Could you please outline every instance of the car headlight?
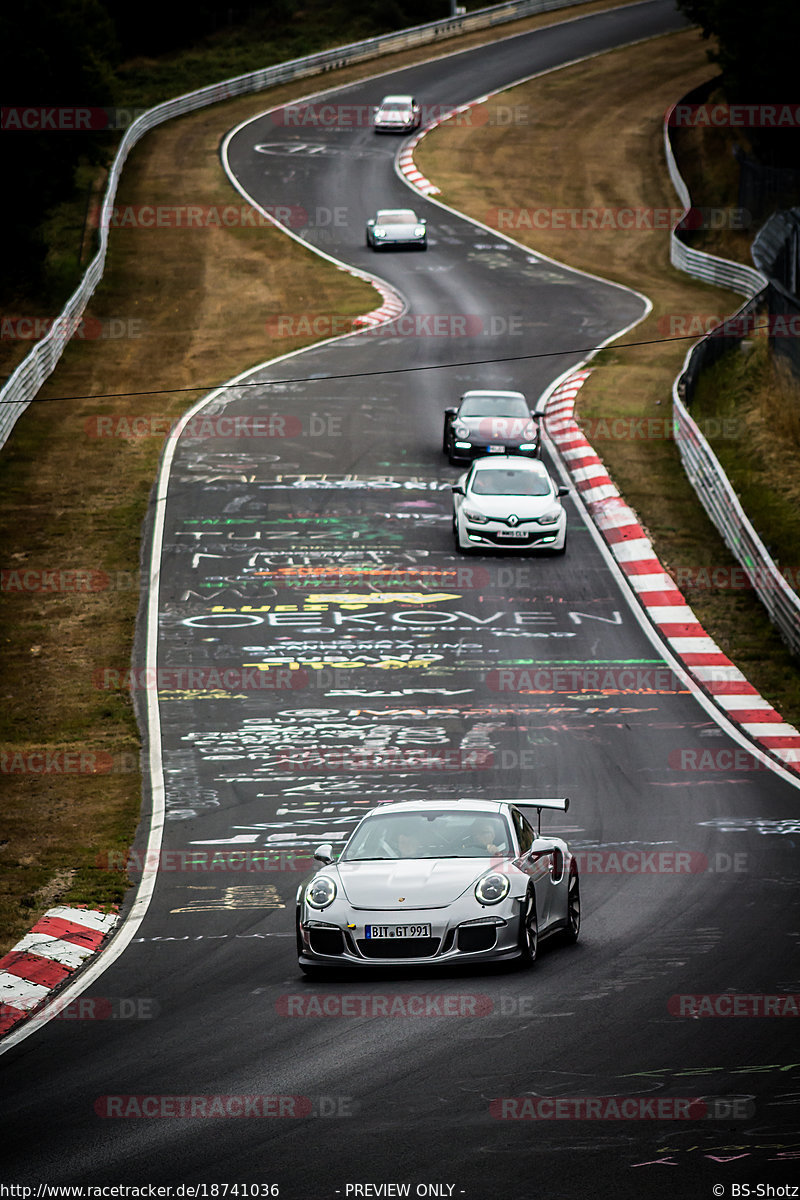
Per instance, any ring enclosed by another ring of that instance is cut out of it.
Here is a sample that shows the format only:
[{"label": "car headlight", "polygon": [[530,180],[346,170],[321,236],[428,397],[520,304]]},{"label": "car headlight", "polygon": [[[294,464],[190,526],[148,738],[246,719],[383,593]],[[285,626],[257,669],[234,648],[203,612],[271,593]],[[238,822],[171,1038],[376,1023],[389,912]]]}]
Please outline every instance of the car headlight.
[{"label": "car headlight", "polygon": [[374,237],[382,238],[386,236],[386,231],[382,228],[378,227],[373,229]]},{"label": "car headlight", "polygon": [[334,881],[323,875],[313,879],[307,888],[305,898],[310,907],[317,909],[323,909],[332,903],[336,895],[336,886]]},{"label": "car headlight", "polygon": [[416,226],[414,232],[416,237],[421,237],[425,235],[426,229],[424,226]]},{"label": "car headlight", "polygon": [[492,872],[482,877],[477,883],[475,889],[475,895],[480,904],[487,905],[497,904],[502,901],[507,895],[510,889],[510,882],[508,876],[496,872]]},{"label": "car headlight", "polygon": [[534,422],[529,422],[525,427],[523,431],[523,436],[526,440],[535,441],[537,436],[537,430]]},{"label": "car headlight", "polygon": [[541,515],[538,519],[538,523],[541,525],[551,525],[557,523],[561,515],[562,509],[559,507],[550,510]]},{"label": "car headlight", "polygon": [[456,422],[454,426],[454,432],[457,437],[461,438],[465,438],[469,436],[469,428],[461,422]]},{"label": "car headlight", "polygon": [[488,523],[489,518],[478,512],[465,508],[464,513],[466,519],[475,523],[480,524]]}]

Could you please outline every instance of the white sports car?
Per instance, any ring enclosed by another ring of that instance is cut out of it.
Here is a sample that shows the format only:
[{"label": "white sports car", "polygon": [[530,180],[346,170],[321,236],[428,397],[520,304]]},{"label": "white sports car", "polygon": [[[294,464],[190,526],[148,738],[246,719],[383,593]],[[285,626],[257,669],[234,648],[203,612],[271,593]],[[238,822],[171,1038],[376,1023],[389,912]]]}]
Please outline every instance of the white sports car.
[{"label": "white sports car", "polygon": [[567,537],[567,517],[560,498],[568,493],[567,487],[555,485],[542,461],[515,455],[475,459],[470,470],[453,485],[453,531],[457,549],[466,552],[483,548],[523,550],[543,549],[556,553],[565,552]]},{"label": "white sports car", "polygon": [[[577,863],[563,839],[540,833],[542,809],[568,810],[569,799],[534,799],[522,800],[407,801],[379,807],[367,813],[348,840],[337,862],[330,844],[319,846],[314,856],[322,865],[297,891],[296,929],[299,966],[308,975],[323,968],[460,963],[518,959],[526,966],[535,962],[539,941],[556,933],[569,943],[577,942],[580,929],[580,895]],[[525,807],[539,810],[538,831],[526,820]]]},{"label": "white sports car", "polygon": [[391,95],[383,98],[374,115],[374,132],[409,132],[419,127],[421,123],[421,110],[413,95]]},{"label": "white sports car", "polygon": [[409,246],[423,250],[427,249],[427,231],[425,219],[418,218],[414,210],[379,210],[374,218],[368,219],[366,225],[366,245],[376,250],[389,246]]}]

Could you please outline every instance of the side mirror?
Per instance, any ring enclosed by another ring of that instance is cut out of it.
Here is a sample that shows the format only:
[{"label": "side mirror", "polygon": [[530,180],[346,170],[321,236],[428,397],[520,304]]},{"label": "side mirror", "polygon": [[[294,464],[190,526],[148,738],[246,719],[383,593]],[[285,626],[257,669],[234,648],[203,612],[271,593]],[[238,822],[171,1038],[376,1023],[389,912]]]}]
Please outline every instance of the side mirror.
[{"label": "side mirror", "polygon": [[465,491],[463,486],[459,484],[455,484],[451,486],[452,493],[464,496],[465,495]]},{"label": "side mirror", "polygon": [[550,855],[555,852],[555,848],[552,844],[542,845],[542,839],[537,839],[527,853],[526,857],[532,862],[537,860],[542,857]]},{"label": "side mirror", "polygon": [[418,223],[424,225],[428,224],[427,223],[427,219],[425,218],[421,218]]},{"label": "side mirror", "polygon": [[560,497],[567,496],[569,493],[569,488],[564,485],[560,485],[557,490],[557,495]]},{"label": "side mirror", "polygon": [[447,407],[444,411],[446,415],[455,415],[458,411],[457,407]]},{"label": "side mirror", "polygon": [[315,860],[328,865],[334,861],[332,844],[328,843],[324,843],[317,847],[313,856]]},{"label": "side mirror", "polygon": [[367,226],[373,226],[377,223],[375,218],[371,218],[366,221]]}]

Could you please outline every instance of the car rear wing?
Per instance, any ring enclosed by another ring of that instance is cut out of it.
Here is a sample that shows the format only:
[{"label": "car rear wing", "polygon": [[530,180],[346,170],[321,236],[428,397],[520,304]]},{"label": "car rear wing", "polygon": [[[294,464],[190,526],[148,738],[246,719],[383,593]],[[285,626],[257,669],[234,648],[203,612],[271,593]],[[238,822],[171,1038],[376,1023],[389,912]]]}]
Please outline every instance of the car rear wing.
[{"label": "car rear wing", "polygon": [[546,809],[560,811],[566,813],[570,803],[568,796],[563,798],[521,798],[510,802],[520,809],[533,808],[537,809],[537,836],[541,836],[541,819],[542,811]]}]

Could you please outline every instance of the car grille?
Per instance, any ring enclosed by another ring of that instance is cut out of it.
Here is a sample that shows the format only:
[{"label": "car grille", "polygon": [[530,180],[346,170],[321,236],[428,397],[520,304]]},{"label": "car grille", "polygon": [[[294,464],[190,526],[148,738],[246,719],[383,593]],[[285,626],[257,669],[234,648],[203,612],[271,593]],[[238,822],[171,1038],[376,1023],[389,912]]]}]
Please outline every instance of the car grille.
[{"label": "car grille", "polygon": [[492,925],[463,926],[458,929],[458,951],[463,952],[476,952],[490,949],[496,943],[496,926]]},{"label": "car grille", "polygon": [[384,939],[357,939],[357,945],[359,950],[364,957],[372,959],[405,958],[422,958],[434,956],[439,946],[440,939],[436,937],[410,938],[399,937]]},{"label": "car grille", "polygon": [[341,955],[344,951],[344,939],[341,931],[336,929],[317,929],[311,928],[309,932],[310,943],[312,951],[320,954],[331,955]]}]

